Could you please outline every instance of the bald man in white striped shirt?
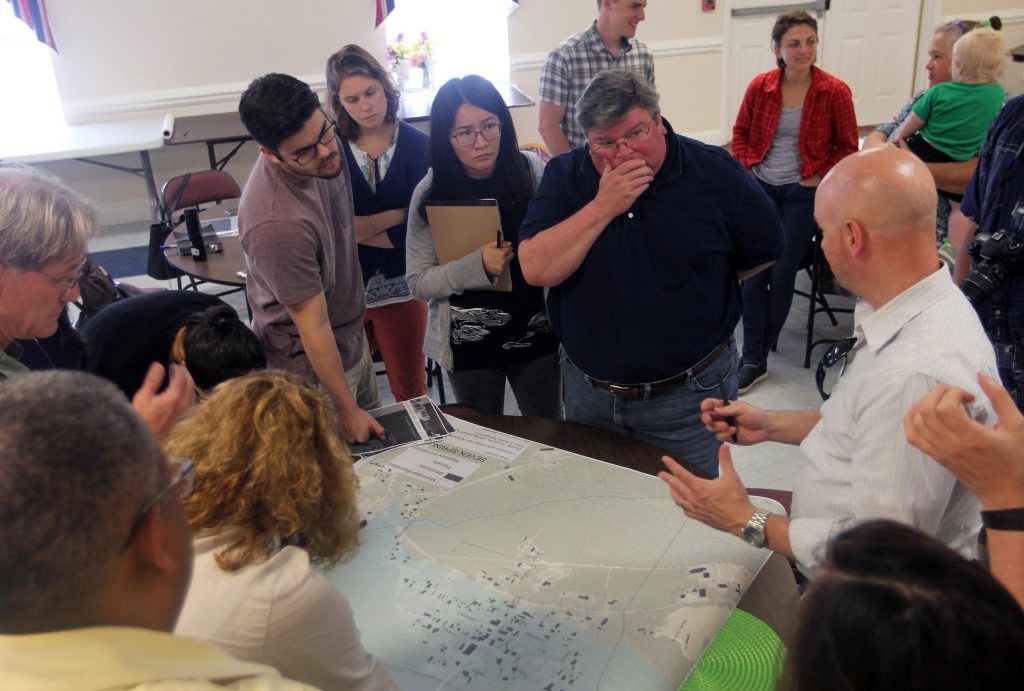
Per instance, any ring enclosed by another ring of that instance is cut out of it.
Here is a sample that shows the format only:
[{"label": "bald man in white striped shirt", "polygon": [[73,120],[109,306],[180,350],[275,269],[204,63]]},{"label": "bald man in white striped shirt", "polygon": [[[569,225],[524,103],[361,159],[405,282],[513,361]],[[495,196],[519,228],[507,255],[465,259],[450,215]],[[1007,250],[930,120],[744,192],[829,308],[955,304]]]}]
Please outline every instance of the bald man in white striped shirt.
[{"label": "bald man in white striped shirt", "polygon": [[954,476],[907,442],[902,425],[902,416],[938,382],[960,387],[977,394],[967,412],[981,424],[996,420],[975,376],[980,371],[997,378],[993,350],[973,309],[952,282],[948,268],[939,261],[934,244],[935,186],[926,168],[915,157],[892,146],[854,154],[838,164],[821,183],[816,196],[815,217],[823,233],[822,248],[839,283],[861,298],[855,310],[853,337],[829,352],[837,369],[846,368],[820,410],[765,411],[740,401],[723,407],[719,399],[707,399],[702,403],[703,421],[721,440],[746,445],[769,441],[799,445],[804,459],[794,487],[792,518],[754,508],[732,464],[727,445],[720,454],[721,477],[712,481],[697,478],[666,457],[662,478],[670,485],[673,498],[687,516],[736,535],[754,546],[771,548],[795,560],[806,575],[813,575],[821,563],[828,539],[859,521],[883,517],[906,522],[970,557],[980,528],[979,502]]}]

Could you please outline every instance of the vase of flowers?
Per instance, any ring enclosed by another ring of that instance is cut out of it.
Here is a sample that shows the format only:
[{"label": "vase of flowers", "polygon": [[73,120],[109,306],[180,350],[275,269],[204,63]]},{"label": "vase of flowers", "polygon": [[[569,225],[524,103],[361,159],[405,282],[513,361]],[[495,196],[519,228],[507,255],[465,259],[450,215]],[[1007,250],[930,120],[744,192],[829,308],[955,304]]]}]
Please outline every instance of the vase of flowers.
[{"label": "vase of flowers", "polygon": [[388,62],[394,72],[399,88],[403,90],[423,87],[430,88],[435,81],[433,73],[434,61],[434,46],[427,33],[421,31],[418,38],[411,43],[406,43],[404,33],[399,33],[394,42],[387,44],[387,50]]},{"label": "vase of flowers", "polygon": [[411,60],[412,67],[419,67],[422,71],[423,78],[422,79],[423,88],[427,88],[436,87],[433,71],[435,63],[434,56],[434,48],[433,43],[426,32],[421,31],[418,39],[413,45],[413,56]]},{"label": "vase of flowers", "polygon": [[406,89],[409,80],[410,70],[410,57],[412,52],[410,46],[404,42],[404,34],[400,32],[393,43],[389,43],[386,45],[388,62],[394,74],[399,89]]}]

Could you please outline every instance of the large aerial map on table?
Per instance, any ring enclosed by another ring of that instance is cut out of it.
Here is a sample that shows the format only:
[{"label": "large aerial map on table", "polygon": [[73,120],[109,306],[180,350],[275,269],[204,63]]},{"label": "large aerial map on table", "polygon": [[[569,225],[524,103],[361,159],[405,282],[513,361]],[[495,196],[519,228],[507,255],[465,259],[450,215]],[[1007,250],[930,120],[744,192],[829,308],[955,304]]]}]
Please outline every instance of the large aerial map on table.
[{"label": "large aerial map on table", "polygon": [[525,441],[453,419],[458,433],[432,444],[389,451],[371,458],[360,467],[360,504],[368,519],[358,556],[330,573],[353,606],[365,647],[386,662],[402,689],[678,689],[769,554],[685,518],[658,478]]}]

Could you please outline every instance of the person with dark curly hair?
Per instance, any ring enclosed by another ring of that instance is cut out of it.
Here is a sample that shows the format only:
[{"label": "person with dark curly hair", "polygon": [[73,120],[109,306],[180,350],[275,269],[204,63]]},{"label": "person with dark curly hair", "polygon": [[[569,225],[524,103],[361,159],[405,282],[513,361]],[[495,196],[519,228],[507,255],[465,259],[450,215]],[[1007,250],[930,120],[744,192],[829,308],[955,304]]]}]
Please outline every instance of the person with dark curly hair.
[{"label": "person with dark curly hair", "polygon": [[352,556],[358,545],[359,522],[355,495],[357,483],[350,456],[341,440],[325,398],[296,375],[262,370],[225,382],[174,429],[165,442],[167,453],[194,459],[195,490],[182,504],[194,537],[195,571],[175,632],[210,642],[245,660],[270,664],[288,677],[325,689],[396,689],[385,665],[364,650],[349,602],[321,572]]}]

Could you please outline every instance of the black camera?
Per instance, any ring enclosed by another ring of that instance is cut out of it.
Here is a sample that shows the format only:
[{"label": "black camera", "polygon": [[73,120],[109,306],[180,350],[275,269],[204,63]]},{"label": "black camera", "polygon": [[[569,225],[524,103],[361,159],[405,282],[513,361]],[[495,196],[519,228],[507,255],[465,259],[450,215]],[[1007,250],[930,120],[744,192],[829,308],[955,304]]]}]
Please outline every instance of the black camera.
[{"label": "black camera", "polygon": [[1024,264],[1024,243],[1020,238],[1014,237],[1002,229],[994,233],[978,232],[968,246],[968,253],[974,261],[972,271],[963,281],[960,287],[973,306],[977,307],[991,296],[1008,276],[1020,274]]}]

